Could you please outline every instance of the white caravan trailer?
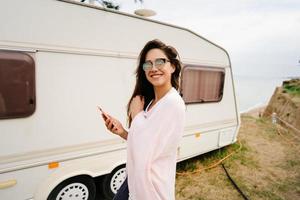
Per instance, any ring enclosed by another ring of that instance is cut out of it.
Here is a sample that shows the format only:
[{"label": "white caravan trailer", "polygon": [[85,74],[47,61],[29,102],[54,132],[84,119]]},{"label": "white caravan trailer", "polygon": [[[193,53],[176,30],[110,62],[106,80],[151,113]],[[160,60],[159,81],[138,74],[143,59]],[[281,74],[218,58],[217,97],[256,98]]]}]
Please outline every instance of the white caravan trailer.
[{"label": "white caravan trailer", "polygon": [[134,71],[137,65],[138,54],[147,41],[157,38],[177,48],[184,64],[180,91],[186,103],[186,118],[185,131],[178,152],[178,162],[230,144],[235,143],[240,122],[233,83],[231,66],[228,54],[224,49],[191,31],[180,27],[132,15],[65,0],[28,0],[26,1],[2,1],[0,8],[0,132],[0,200],[24,200],[30,199],[45,200],[78,198],[88,200],[96,199],[95,193],[100,193],[108,199],[112,197],[125,177],[126,141],[108,132],[105,127],[96,106],[99,105],[126,125],[126,104],[133,90],[135,79]]}]

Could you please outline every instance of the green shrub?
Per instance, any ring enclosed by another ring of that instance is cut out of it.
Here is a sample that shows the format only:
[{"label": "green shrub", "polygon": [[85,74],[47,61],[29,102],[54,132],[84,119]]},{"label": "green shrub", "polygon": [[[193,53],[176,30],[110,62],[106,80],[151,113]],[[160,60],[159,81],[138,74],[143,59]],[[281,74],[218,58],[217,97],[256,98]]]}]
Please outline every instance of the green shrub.
[{"label": "green shrub", "polygon": [[283,84],[283,92],[284,92],[296,95],[300,95],[300,83],[299,83],[300,81],[293,80],[288,82],[287,82]]}]

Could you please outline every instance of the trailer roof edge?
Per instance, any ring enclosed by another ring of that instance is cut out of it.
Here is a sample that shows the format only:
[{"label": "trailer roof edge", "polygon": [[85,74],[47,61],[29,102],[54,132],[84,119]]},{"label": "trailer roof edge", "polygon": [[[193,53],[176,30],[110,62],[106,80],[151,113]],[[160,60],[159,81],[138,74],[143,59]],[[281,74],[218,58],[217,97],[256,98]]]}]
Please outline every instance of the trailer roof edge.
[{"label": "trailer roof edge", "polygon": [[59,1],[67,3],[74,4],[78,5],[95,9],[113,13],[123,15],[129,17],[135,18],[147,21],[164,25],[179,29],[189,32],[206,41],[219,48],[225,52],[229,60],[229,66],[231,69],[231,63],[229,55],[227,51],[222,47],[207,39],[193,31],[189,29],[176,25],[171,24],[164,22],[139,16],[132,14],[120,11],[118,11],[111,9],[104,8],[99,6],[95,6],[90,4],[78,2],[71,0],[57,0],[55,1]]}]

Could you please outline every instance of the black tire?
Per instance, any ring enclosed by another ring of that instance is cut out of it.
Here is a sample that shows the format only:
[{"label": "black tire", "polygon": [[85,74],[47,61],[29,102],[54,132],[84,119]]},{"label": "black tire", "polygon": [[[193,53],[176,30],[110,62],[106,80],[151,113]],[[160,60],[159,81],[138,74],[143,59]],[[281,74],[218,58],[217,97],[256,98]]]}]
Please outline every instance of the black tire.
[{"label": "black tire", "polygon": [[96,187],[94,181],[91,177],[87,176],[78,176],[67,179],[55,187],[51,192],[47,199],[48,200],[64,200],[75,199],[75,198],[79,200],[95,200],[96,191]]},{"label": "black tire", "polygon": [[126,166],[127,165],[123,164],[114,169],[111,173],[105,176],[100,184],[101,189],[103,197],[106,199],[111,200],[115,195],[117,191],[125,180],[126,178]]}]

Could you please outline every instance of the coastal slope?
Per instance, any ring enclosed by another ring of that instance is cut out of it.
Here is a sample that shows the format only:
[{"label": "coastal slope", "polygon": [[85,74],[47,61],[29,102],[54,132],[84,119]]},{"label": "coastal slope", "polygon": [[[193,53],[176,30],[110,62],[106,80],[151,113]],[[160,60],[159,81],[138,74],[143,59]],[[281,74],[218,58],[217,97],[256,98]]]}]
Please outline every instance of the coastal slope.
[{"label": "coastal slope", "polygon": [[277,87],[267,106],[263,115],[264,117],[268,117],[272,116],[273,113],[276,113],[277,117],[285,122],[286,122],[294,127],[299,130],[300,130],[300,79],[293,79],[288,81],[284,81],[281,87]]}]

